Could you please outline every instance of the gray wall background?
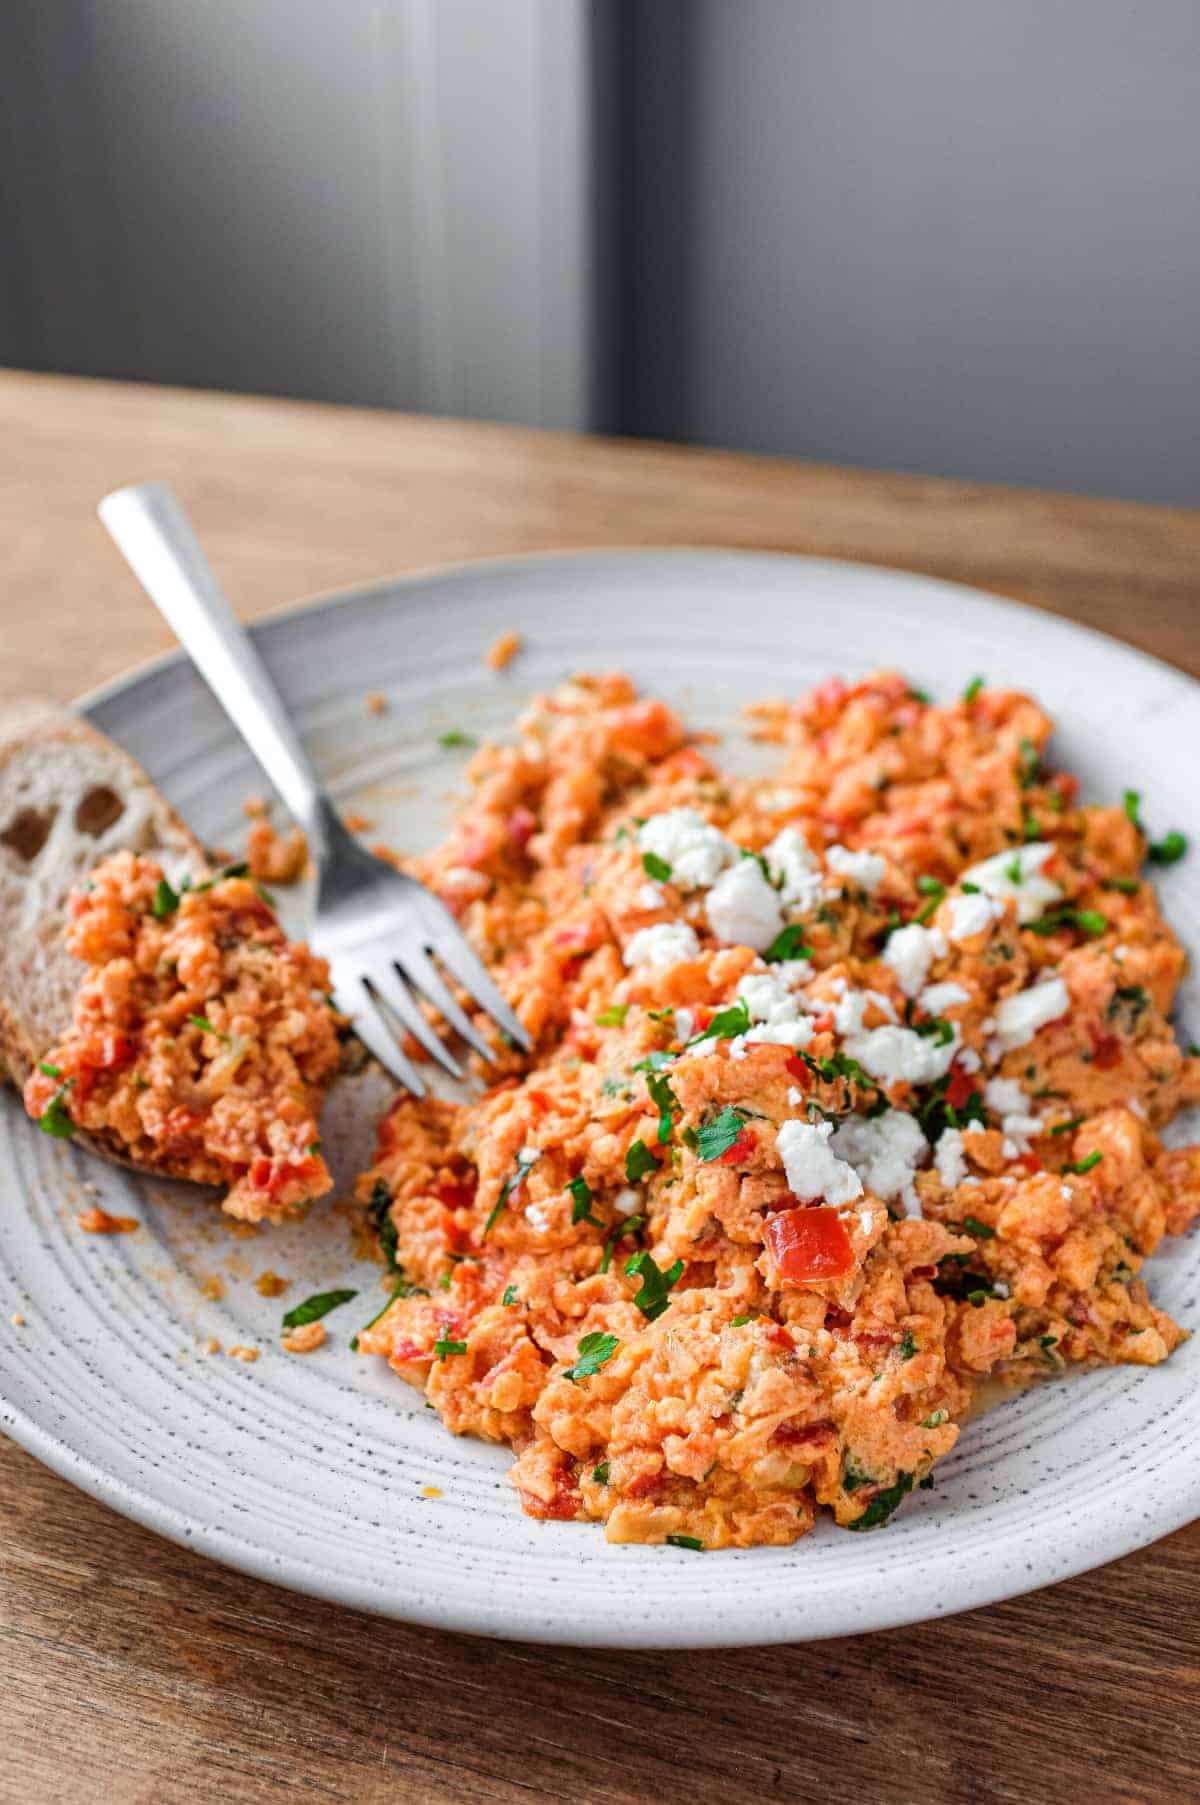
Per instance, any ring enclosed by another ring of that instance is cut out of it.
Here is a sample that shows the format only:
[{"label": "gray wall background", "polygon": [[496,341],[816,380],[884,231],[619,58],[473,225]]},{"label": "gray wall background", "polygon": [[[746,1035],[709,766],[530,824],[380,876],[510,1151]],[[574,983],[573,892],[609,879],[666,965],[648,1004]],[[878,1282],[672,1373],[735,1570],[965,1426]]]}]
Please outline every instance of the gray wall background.
[{"label": "gray wall background", "polygon": [[0,8],[0,362],[648,434],[848,463],[1200,503],[1200,0],[308,0],[11,0]]},{"label": "gray wall background", "polygon": [[[632,227],[633,288],[649,318],[632,350],[632,423],[652,434],[851,463],[1182,502],[1200,502],[1200,3],[1192,0],[657,0],[630,13],[637,39],[633,117],[644,189]],[[657,131],[664,155],[648,154]]]}]

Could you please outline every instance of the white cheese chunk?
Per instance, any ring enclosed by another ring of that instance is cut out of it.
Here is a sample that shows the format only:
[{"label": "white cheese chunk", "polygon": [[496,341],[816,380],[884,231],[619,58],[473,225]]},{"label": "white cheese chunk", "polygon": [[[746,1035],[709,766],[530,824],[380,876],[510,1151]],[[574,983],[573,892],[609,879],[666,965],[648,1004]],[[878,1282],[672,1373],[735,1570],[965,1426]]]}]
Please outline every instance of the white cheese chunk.
[{"label": "white cheese chunk", "polygon": [[706,910],[709,925],[713,933],[725,943],[746,945],[758,952],[765,951],[777,937],[783,925],[778,895],[767,881],[757,860],[745,857],[723,872],[707,895]]},{"label": "white cheese chunk", "polygon": [[946,906],[948,911],[947,937],[956,944],[975,937],[983,932],[1004,913],[1003,904],[994,897],[981,891],[973,894],[957,895],[950,898]]},{"label": "white cheese chunk", "polygon": [[934,959],[946,955],[946,941],[940,931],[914,922],[895,930],[889,937],[882,954],[882,960],[894,972],[905,995],[914,998],[924,985]]},{"label": "white cheese chunk", "polygon": [[929,1014],[935,1016],[942,1015],[946,1009],[970,1002],[970,994],[963,986],[951,980],[947,980],[927,986],[921,991],[918,1001],[923,1009]]},{"label": "white cheese chunk", "polygon": [[850,880],[865,891],[872,894],[878,887],[886,872],[886,861],[878,855],[865,850],[852,851],[839,843],[829,848],[826,857],[829,869]]},{"label": "white cheese chunk", "polygon": [[941,1184],[952,1190],[967,1178],[967,1166],[960,1129],[948,1128],[944,1129],[937,1142],[935,1150],[935,1165]]},{"label": "white cheese chunk", "polygon": [[832,1124],[824,1121],[815,1124],[792,1120],[781,1125],[777,1134],[777,1146],[790,1190],[800,1201],[811,1201],[819,1198],[836,1207],[850,1202],[862,1194],[863,1186],[852,1166],[838,1159],[829,1146]]},{"label": "white cheese chunk", "polygon": [[941,1044],[933,1037],[921,1036],[914,1031],[894,1024],[885,1024],[864,1033],[857,1034],[846,1040],[845,1050],[862,1064],[868,1073],[885,1086],[902,1080],[914,1084],[928,1083],[945,1075],[953,1061],[958,1045],[957,1029],[947,1043]]},{"label": "white cheese chunk", "polygon": [[920,1211],[912,1177],[928,1153],[928,1144],[915,1118],[902,1110],[891,1110],[877,1117],[849,1116],[836,1129],[830,1144],[839,1157],[852,1164],[866,1188],[886,1202],[902,1201],[909,1215]]},{"label": "white cheese chunk", "polygon": [[640,848],[664,860],[671,868],[671,882],[685,889],[711,886],[723,870],[738,857],[737,849],[725,836],[694,809],[682,807],[649,817],[638,830],[637,839]]},{"label": "white cheese chunk", "polygon": [[1034,842],[999,853],[964,872],[961,878],[974,884],[987,896],[1002,901],[1010,897],[1015,899],[1018,922],[1024,924],[1036,920],[1043,914],[1047,906],[1060,899],[1063,893],[1059,886],[1041,874],[1044,866],[1056,850],[1052,843]]},{"label": "white cheese chunk", "polygon": [[1045,1026],[1066,1014],[1070,1006],[1070,996],[1062,978],[1053,978],[1004,999],[997,1007],[995,1013],[995,1030],[1000,1049],[1006,1051],[1025,1045]]},{"label": "white cheese chunk", "polygon": [[641,929],[631,937],[623,952],[624,964],[629,968],[642,966],[664,968],[695,958],[699,954],[700,944],[695,932],[686,922],[670,921],[655,924]]},{"label": "white cheese chunk", "polygon": [[796,827],[786,827],[763,850],[772,880],[777,885],[781,903],[786,907],[798,907],[805,912],[815,908],[820,899],[823,887],[822,874],[803,834]]}]

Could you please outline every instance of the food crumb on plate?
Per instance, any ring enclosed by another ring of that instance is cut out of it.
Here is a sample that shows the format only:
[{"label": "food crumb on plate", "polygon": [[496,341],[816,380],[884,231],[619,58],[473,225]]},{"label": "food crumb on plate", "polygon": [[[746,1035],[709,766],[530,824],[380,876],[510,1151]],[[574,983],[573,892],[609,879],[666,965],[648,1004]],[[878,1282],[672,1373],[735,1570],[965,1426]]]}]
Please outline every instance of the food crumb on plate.
[{"label": "food crumb on plate", "polygon": [[298,1354],[306,1354],[317,1350],[325,1343],[326,1335],[324,1324],[318,1320],[299,1325],[288,1332],[282,1339],[282,1345],[287,1352]]},{"label": "food crumb on plate", "polygon": [[388,706],[387,699],[381,692],[373,691],[368,693],[365,699],[365,703],[367,710],[370,714],[378,716],[386,712]]},{"label": "food crumb on plate", "polygon": [[239,1344],[231,1347],[229,1351],[230,1357],[246,1364],[256,1363],[260,1356],[259,1349]]},{"label": "food crumb on plate", "polygon": [[97,1205],[86,1211],[77,1213],[76,1222],[81,1229],[90,1234],[118,1234],[135,1232],[141,1225],[137,1218],[113,1215]]},{"label": "food crumb on plate", "polygon": [[497,638],[490,646],[486,655],[486,664],[493,670],[498,672],[506,668],[522,648],[523,640],[520,633],[510,630]]},{"label": "food crumb on plate", "polygon": [[19,1328],[26,1326],[26,1318],[21,1312],[14,1312],[10,1319],[12,1326]]},{"label": "food crumb on plate", "polygon": [[220,1301],[224,1296],[224,1282],[218,1274],[209,1274],[201,1283],[200,1288],[202,1296],[210,1301]]},{"label": "food crumb on plate", "polygon": [[439,1498],[443,1495],[442,1489],[436,1486],[428,1485],[421,1488],[423,1497],[432,1499]]},{"label": "food crumb on plate", "polygon": [[270,1298],[280,1296],[291,1281],[268,1268],[264,1270],[254,1282],[254,1288],[259,1295]]},{"label": "food crumb on plate", "polygon": [[203,1349],[204,1353],[208,1355],[216,1355],[222,1353],[222,1347],[220,1341],[214,1337],[210,1337],[205,1341]]}]

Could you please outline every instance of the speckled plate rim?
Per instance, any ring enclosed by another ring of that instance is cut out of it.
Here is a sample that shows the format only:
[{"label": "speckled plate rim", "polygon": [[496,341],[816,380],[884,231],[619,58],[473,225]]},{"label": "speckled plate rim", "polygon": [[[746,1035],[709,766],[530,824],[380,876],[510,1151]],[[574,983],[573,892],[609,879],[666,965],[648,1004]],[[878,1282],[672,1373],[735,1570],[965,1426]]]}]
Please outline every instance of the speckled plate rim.
[{"label": "speckled plate rim", "polygon": [[[880,1560],[881,1576],[896,1583],[872,1598],[867,1615],[824,1594],[810,1611],[803,1597],[768,1628],[748,1622],[680,1623],[667,1631],[623,1622],[574,1622],[514,1599],[485,1599],[470,1610],[395,1596],[385,1583],[328,1572],[318,1564],[275,1554],[213,1522],[197,1521],[86,1456],[36,1418],[6,1402],[0,1405],[0,1424],[13,1439],[67,1480],[151,1530],[247,1574],[343,1605],[440,1628],[564,1644],[628,1647],[701,1647],[806,1640],[886,1628],[978,1607],[1075,1575],[1145,1546],[1200,1514],[1200,1435],[1177,1437],[1174,1459],[1155,1473],[1156,1489],[1150,1499],[1115,1490],[1084,1536],[1039,1522],[1040,1537],[1021,1573],[1011,1566],[1000,1570],[982,1557],[943,1596],[923,1587],[919,1596],[905,1583],[910,1562],[899,1538],[870,1538],[885,1557],[891,1540],[896,1560]],[[526,571],[542,581],[547,571],[619,580],[634,562],[643,575],[691,566],[708,582],[722,575],[752,582],[755,573],[836,574],[871,587],[884,584],[917,600],[922,593],[992,613],[994,623],[1062,635],[1147,678],[1190,687],[1193,707],[1200,698],[1200,686],[1168,664],[1109,636],[992,593],[882,566],[710,548],[638,548],[621,551],[584,552],[484,560],[336,592],[271,613],[253,629],[266,649],[297,620],[387,596],[399,603],[437,591],[446,599],[495,575],[519,582]],[[76,705],[91,715],[185,661],[171,651],[87,692]],[[685,1592],[688,1557],[656,1550]],[[779,1551],[752,1551],[750,1555],[713,1556],[731,1561],[730,1582],[737,1586],[736,1566]],[[1143,1385],[1150,1374],[1122,1372],[1097,1376]],[[619,1564],[626,1551],[613,1548],[611,1558]],[[618,1589],[623,1576],[617,1564],[612,1575]]]}]

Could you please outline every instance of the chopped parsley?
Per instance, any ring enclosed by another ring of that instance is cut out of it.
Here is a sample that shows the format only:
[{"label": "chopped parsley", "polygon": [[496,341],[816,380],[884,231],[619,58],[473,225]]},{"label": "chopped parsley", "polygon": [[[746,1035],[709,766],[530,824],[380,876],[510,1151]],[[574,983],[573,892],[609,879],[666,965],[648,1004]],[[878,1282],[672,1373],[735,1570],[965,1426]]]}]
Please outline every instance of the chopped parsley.
[{"label": "chopped parsley", "polygon": [[678,1533],[671,1533],[664,1538],[668,1545],[692,1551],[700,1552],[705,1550],[705,1544],[701,1539]]},{"label": "chopped parsley", "polygon": [[909,686],[908,695],[910,699],[915,700],[925,705],[929,705],[932,701],[931,693],[915,686]]},{"label": "chopped parsley", "polygon": [[749,1031],[751,1020],[747,1004],[740,997],[735,1003],[717,1012],[706,1028],[692,1038],[688,1045],[694,1045],[711,1038],[723,1039],[736,1037]]},{"label": "chopped parsley", "polygon": [[626,1275],[640,1278],[640,1287],[632,1301],[648,1321],[655,1321],[669,1306],[669,1293],[682,1275],[684,1262],[679,1258],[665,1270],[659,1269],[650,1252],[643,1250],[631,1256],[625,1267]]},{"label": "chopped parsley", "polygon": [[699,1129],[697,1151],[699,1158],[706,1163],[711,1163],[719,1158],[734,1146],[748,1118],[745,1113],[728,1104],[714,1119]]},{"label": "chopped parsley", "polygon": [[383,1179],[376,1179],[368,1206],[368,1215],[376,1231],[381,1249],[389,1272],[398,1272],[397,1254],[398,1232],[396,1224],[391,1215],[392,1197]]},{"label": "chopped parsley", "polygon": [[664,882],[670,880],[672,873],[672,866],[652,851],[642,853],[641,863],[644,871],[649,878]]},{"label": "chopped parsley", "polygon": [[922,925],[930,918],[946,894],[945,886],[937,879],[928,875],[921,875],[916,878],[917,889],[928,898],[921,908],[913,917],[915,923]]},{"label": "chopped parsley", "polygon": [[1023,870],[1020,856],[1018,852],[1004,869],[1004,875],[1015,885],[1023,884]]},{"label": "chopped parsley", "polygon": [[770,963],[810,957],[813,950],[803,942],[804,928],[798,924],[791,924],[784,927],[772,942],[763,955],[765,962]]},{"label": "chopped parsley", "polygon": [[576,1361],[564,1372],[564,1377],[574,1383],[598,1373],[602,1367],[609,1362],[619,1347],[619,1340],[616,1334],[594,1331],[583,1336],[578,1343]]},{"label": "chopped parsley", "polygon": [[474,747],[477,743],[474,736],[459,729],[451,728],[438,735],[438,745],[445,749]]},{"label": "chopped parsley", "polygon": [[509,1284],[504,1290],[501,1301],[503,1306],[511,1308],[516,1306],[520,1301],[518,1293],[515,1284]]},{"label": "chopped parsley", "polygon": [[156,919],[163,920],[179,907],[180,896],[165,878],[160,878],[156,886],[151,905],[152,913]]},{"label": "chopped parsley", "polygon": [[971,680],[963,691],[962,700],[966,703],[972,703],[983,689],[985,678],[981,675],[977,675]]},{"label": "chopped parsley", "polygon": [[285,1314],[282,1319],[282,1327],[289,1330],[318,1320],[358,1295],[357,1289],[340,1289],[311,1295]]},{"label": "chopped parsley", "polygon": [[1171,830],[1162,841],[1150,843],[1147,850],[1150,862],[1158,866],[1166,866],[1178,862],[1187,852],[1187,839],[1179,830]]},{"label": "chopped parsley", "polygon": [[1033,743],[1027,736],[1022,736],[1019,742],[1019,765],[1018,769],[1020,788],[1029,789],[1037,781],[1041,771],[1040,755]]},{"label": "chopped parsley", "polygon": [[497,1202],[486,1220],[482,1234],[485,1239],[506,1206],[513,1192],[519,1187],[538,1160],[540,1153],[534,1152],[530,1158],[518,1157],[516,1169],[502,1184]]},{"label": "chopped parsley", "polygon": [[911,1331],[906,1329],[899,1344],[898,1351],[901,1359],[907,1361],[914,1357],[918,1351],[918,1345]]},{"label": "chopped parsley", "polygon": [[1075,927],[1089,936],[1098,937],[1108,930],[1108,918],[1100,912],[1092,910],[1078,910],[1071,906],[1065,905],[1052,910],[1031,925],[1036,934],[1045,937],[1065,927]]},{"label": "chopped parsley", "polygon": [[618,1003],[612,1005],[599,1014],[595,1019],[597,1025],[621,1027],[624,1023],[629,1007],[627,1003]]},{"label": "chopped parsley", "polygon": [[963,1229],[968,1233],[979,1239],[989,1240],[995,1238],[997,1230],[973,1216],[967,1215],[963,1220]]},{"label": "chopped parsley", "polygon": [[74,1078],[68,1078],[60,1086],[37,1119],[37,1125],[41,1131],[55,1138],[71,1139],[75,1131],[75,1125],[66,1108],[65,1101],[66,1094],[75,1082]]},{"label": "chopped parsley", "polygon": [[1139,878],[1111,877],[1103,881],[1105,888],[1128,895],[1137,894],[1141,886]]},{"label": "chopped parsley", "polygon": [[1079,1175],[1085,1174],[1093,1169],[1101,1162],[1103,1155],[1100,1150],[1094,1150],[1083,1159],[1065,1164],[1063,1168],[1064,1172]]},{"label": "chopped parsley", "polygon": [[867,1506],[863,1514],[847,1526],[851,1531],[864,1531],[883,1525],[908,1493],[913,1489],[914,1477],[911,1473],[900,1472],[896,1481],[892,1486],[881,1489]]},{"label": "chopped parsley", "polygon": [[756,1320],[757,1313],[753,1311],[736,1315],[730,1319],[730,1326],[737,1327],[744,1326]]},{"label": "chopped parsley", "polygon": [[230,1037],[217,1031],[211,1022],[203,1015],[194,1014],[187,1017],[190,1024],[203,1032],[211,1034],[224,1043],[229,1044]]},{"label": "chopped parsley", "polygon": [[654,1072],[647,1072],[645,1081],[648,1093],[660,1112],[657,1137],[659,1144],[665,1144],[670,1140],[674,1116],[681,1111],[681,1105],[671,1089],[669,1078]]},{"label": "chopped parsley", "polygon": [[1125,1018],[1130,1032],[1135,1031],[1150,1001],[1147,991],[1140,985],[1126,985],[1116,987],[1106,1009],[1106,1019],[1113,1020],[1119,1017]]},{"label": "chopped parsley", "polygon": [[449,1339],[444,1330],[433,1344],[432,1352],[442,1364],[449,1355],[459,1355],[466,1354],[468,1350],[467,1343],[463,1341]]},{"label": "chopped parsley", "polygon": [[608,1272],[615,1247],[624,1238],[634,1236],[644,1225],[646,1218],[641,1213],[635,1213],[625,1218],[612,1229],[604,1244],[599,1271],[602,1275]]},{"label": "chopped parsley", "polygon": [[1122,800],[1124,812],[1128,820],[1141,832],[1142,828],[1139,816],[1140,792],[1127,788],[1123,793]]},{"label": "chopped parsley", "polygon": [[596,1465],[592,1470],[591,1477],[595,1483],[607,1486],[609,1484],[610,1464],[607,1459]]},{"label": "chopped parsley", "polygon": [[658,1162],[639,1136],[632,1142],[625,1155],[624,1167],[627,1180],[633,1184],[657,1171]]},{"label": "chopped parsley", "polygon": [[375,1325],[386,1313],[397,1298],[412,1294],[416,1289],[403,1280],[393,1290],[383,1305],[368,1322],[350,1339],[349,1346],[351,1351],[358,1352],[360,1336]]},{"label": "chopped parsley", "polygon": [[1060,1136],[1072,1131],[1083,1123],[1086,1118],[1081,1113],[1053,1125],[1048,1130],[1049,1136]]},{"label": "chopped parsley", "polygon": [[1058,1362],[1058,1357],[1053,1351],[1057,1346],[1058,1336],[1048,1334],[1036,1338],[1044,1359],[1050,1364],[1056,1366]]},{"label": "chopped parsley", "polygon": [[62,1072],[61,1068],[46,1061],[39,1061],[36,1068],[43,1074],[52,1078],[58,1079],[62,1077]]},{"label": "chopped parsley", "polygon": [[572,1196],[572,1224],[587,1222],[597,1226],[603,1226],[601,1220],[592,1213],[593,1193],[584,1177],[580,1174],[564,1187]]},{"label": "chopped parsley", "polygon": [[941,1426],[948,1420],[949,1412],[943,1408],[939,1408],[919,1425],[924,1428],[936,1428]]}]

